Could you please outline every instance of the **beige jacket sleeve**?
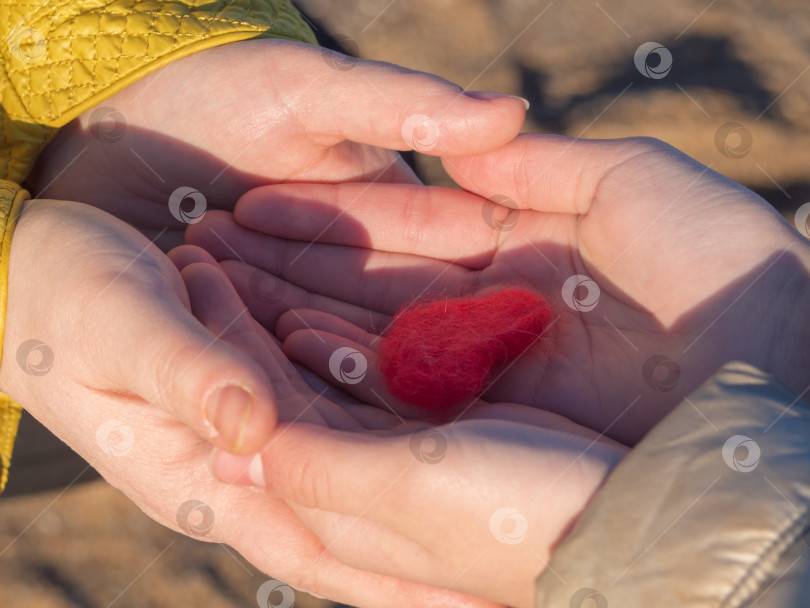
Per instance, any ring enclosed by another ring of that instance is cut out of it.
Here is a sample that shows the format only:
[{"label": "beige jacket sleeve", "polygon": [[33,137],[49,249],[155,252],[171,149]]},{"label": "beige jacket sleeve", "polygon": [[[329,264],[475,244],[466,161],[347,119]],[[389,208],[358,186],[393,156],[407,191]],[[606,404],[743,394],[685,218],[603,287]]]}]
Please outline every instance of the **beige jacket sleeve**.
[{"label": "beige jacket sleeve", "polygon": [[747,364],[729,363],[666,418],[616,468],[573,529],[556,550],[548,567],[537,581],[536,606],[544,608],[804,608],[810,605],[810,547],[807,534],[810,523],[810,405],[766,374]]}]

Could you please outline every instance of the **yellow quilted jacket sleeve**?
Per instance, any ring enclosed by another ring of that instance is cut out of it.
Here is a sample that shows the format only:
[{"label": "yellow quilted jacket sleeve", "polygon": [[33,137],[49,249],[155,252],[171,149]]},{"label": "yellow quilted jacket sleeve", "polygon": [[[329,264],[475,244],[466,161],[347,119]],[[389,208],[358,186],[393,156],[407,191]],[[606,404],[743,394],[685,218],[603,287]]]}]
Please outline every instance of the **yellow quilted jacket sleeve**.
[{"label": "yellow quilted jacket sleeve", "polygon": [[[14,224],[21,204],[29,195],[20,185],[28,176],[38,155],[60,127],[137,79],[180,57],[221,44],[260,37],[279,37],[311,43],[315,42],[313,34],[294,7],[286,0],[54,0],[40,2],[29,0],[0,0],[0,177],[0,334],[2,338],[5,315],[9,252]],[[21,408],[6,395],[0,392],[0,493],[5,486]]]}]

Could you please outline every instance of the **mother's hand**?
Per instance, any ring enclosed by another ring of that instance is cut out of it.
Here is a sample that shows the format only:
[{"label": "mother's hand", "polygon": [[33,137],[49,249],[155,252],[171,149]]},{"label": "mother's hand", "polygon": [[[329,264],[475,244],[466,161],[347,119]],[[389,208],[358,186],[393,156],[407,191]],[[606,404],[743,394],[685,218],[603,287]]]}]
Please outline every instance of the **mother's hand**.
[{"label": "mother's hand", "polygon": [[[94,204],[135,225],[151,237],[168,227],[157,243],[164,249],[181,243],[185,222],[195,221],[206,208],[230,209],[245,191],[261,184],[294,181],[321,182],[368,181],[418,182],[396,150],[414,149],[431,154],[472,154],[499,147],[517,134],[525,116],[523,101],[503,95],[468,93],[441,78],[383,63],[349,58],[311,45],[272,38],[235,43],[204,50],[178,60],[133,83],[61,129],[39,160],[34,181],[36,195]],[[185,188],[186,203],[181,214],[179,188]],[[167,204],[172,196],[177,196],[174,218]]]},{"label": "mother's hand", "polygon": [[[274,500],[245,488],[225,485],[211,477],[208,462],[214,444],[221,454],[254,454],[268,439],[276,421],[298,419],[345,429],[364,428],[362,422],[305,385],[271,340],[264,341],[226,278],[216,265],[202,264],[187,250],[172,254],[183,273],[133,228],[99,210],[84,204],[38,200],[28,203],[19,220],[11,248],[8,303],[0,380],[1,388],[66,443],[155,520],[175,530],[209,541],[229,543],[261,570],[299,588],[361,606],[379,605],[404,606],[437,604],[484,607],[492,604],[443,590],[358,571],[325,554],[318,539],[306,529],[282,500]],[[373,411],[373,425],[386,426],[378,411]]]}]

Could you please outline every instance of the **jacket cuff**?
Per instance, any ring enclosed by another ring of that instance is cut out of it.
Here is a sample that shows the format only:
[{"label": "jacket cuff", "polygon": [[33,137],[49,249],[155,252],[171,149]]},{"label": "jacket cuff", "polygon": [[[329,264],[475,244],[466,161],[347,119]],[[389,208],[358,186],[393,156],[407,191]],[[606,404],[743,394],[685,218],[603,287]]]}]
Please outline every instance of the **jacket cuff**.
[{"label": "jacket cuff", "polygon": [[[8,274],[12,237],[23,202],[29,198],[29,194],[18,185],[10,182],[0,180],[0,362],[3,354],[3,340],[8,290]],[[4,393],[0,393],[0,493],[4,490],[8,477],[14,443],[16,437],[21,411],[20,406]]]},{"label": "jacket cuff", "polygon": [[27,177],[38,154],[58,128],[139,78],[180,57],[221,44],[260,37],[280,37],[315,44],[313,34],[296,9],[286,0],[166,0],[151,2],[132,0],[71,0],[53,3],[20,3],[13,0],[0,1],[0,76],[2,80],[0,154],[4,164],[0,177],[20,183]]},{"label": "jacket cuff", "polygon": [[757,601],[757,606],[805,606],[806,594],[796,603],[759,603],[765,592],[771,597],[793,595],[788,587],[805,584],[810,560],[797,558],[807,548],[802,535],[810,520],[810,405],[766,374],[749,365],[737,362],[728,364],[655,427],[619,465],[553,555],[548,568],[537,580],[536,606],[657,608],[738,607]]}]

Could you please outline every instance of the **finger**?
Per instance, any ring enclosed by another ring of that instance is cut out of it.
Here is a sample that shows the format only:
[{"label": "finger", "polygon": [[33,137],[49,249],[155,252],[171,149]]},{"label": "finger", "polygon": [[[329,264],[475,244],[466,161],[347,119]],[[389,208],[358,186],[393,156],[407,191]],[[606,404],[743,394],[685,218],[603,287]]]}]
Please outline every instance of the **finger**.
[{"label": "finger", "polygon": [[181,271],[187,266],[197,263],[207,263],[213,265],[218,265],[217,261],[206,251],[202,248],[191,245],[181,245],[174,248],[167,253],[167,257],[173,262],[177,269]]},{"label": "finger", "polygon": [[[383,511],[379,506],[390,498],[383,495],[383,490],[390,487],[392,480],[403,476],[414,461],[408,449],[408,439],[400,437],[383,438],[371,435],[334,431],[311,425],[281,425],[260,454],[264,486],[273,494],[305,507],[351,515],[363,515],[374,518]],[[352,479],[363,478],[363,484],[351,483]],[[352,491],[345,490],[356,485]]]},{"label": "finger", "polygon": [[[646,189],[665,187],[680,192],[706,170],[704,166],[662,142],[648,138],[631,138],[612,140],[587,140],[554,135],[528,134],[519,136],[501,148],[476,156],[443,158],[443,166],[455,182],[463,188],[487,197],[495,195],[510,199],[519,208],[528,208],[542,211],[575,214],[586,214],[601,188],[607,187],[628,189],[633,185],[643,183]],[[628,181],[620,184],[604,183],[615,169],[633,158],[645,162],[635,171],[626,175]],[[651,181],[656,173],[662,177],[665,170],[667,179]],[[650,197],[652,203],[664,198]],[[665,158],[669,163],[661,163]]]},{"label": "finger", "polygon": [[[265,572],[297,589],[329,597],[351,606],[384,606],[394,608],[409,608],[413,606],[452,606],[458,608],[498,608],[499,604],[463,595],[457,592],[357,569],[336,559],[312,532],[304,526],[284,501],[269,499],[265,496],[243,489],[216,484],[203,499],[215,514],[216,526],[221,538],[225,539],[260,571]],[[280,584],[270,588],[276,590],[272,597],[276,598],[285,587]],[[220,451],[218,456],[235,457]],[[262,605],[273,605],[268,598]],[[268,547],[276,547],[280,550],[268,551]]]},{"label": "finger", "polygon": [[[247,311],[219,265],[203,263],[185,267],[182,274],[190,295],[194,314],[217,338],[247,354],[262,368],[277,397],[279,417],[282,421],[296,421],[322,424],[326,423],[318,407],[314,407],[318,397],[303,380],[264,329],[256,324]],[[334,421],[336,426],[346,428],[345,421]],[[352,418],[344,414],[344,418]]]},{"label": "finger", "polygon": [[[279,420],[283,422],[294,421],[328,425],[331,429],[356,430],[364,428],[391,428],[391,414],[383,415],[385,422],[380,421],[380,412],[374,408],[360,405],[345,392],[327,382],[304,366],[294,365],[281,351],[281,343],[265,329],[253,320],[231,324],[231,320],[238,317],[242,309],[242,304],[229,285],[221,284],[227,281],[219,264],[205,251],[197,247],[185,245],[172,250],[169,255],[178,267],[187,268],[194,264],[207,264],[210,268],[192,268],[183,274],[188,290],[196,292],[193,301],[197,317],[205,320],[206,327],[224,341],[249,354],[264,370],[277,396]],[[226,294],[230,291],[230,297],[210,298],[211,292]],[[212,288],[219,283],[217,291]]]},{"label": "finger", "polygon": [[389,315],[371,310],[330,297],[308,291],[259,268],[238,261],[222,261],[222,266],[241,298],[246,303],[254,318],[271,331],[276,327],[278,319],[283,313],[291,309],[309,307],[330,312],[371,331],[386,327],[390,321]]},{"label": "finger", "polygon": [[381,332],[371,333],[341,317],[321,310],[307,309],[291,309],[280,316],[276,326],[276,335],[283,343],[293,332],[301,330],[321,330],[343,337],[372,351],[376,351],[379,346]]},{"label": "finger", "polygon": [[[218,260],[236,259],[280,277],[311,293],[318,294],[359,306],[364,309],[390,314],[415,296],[429,293],[462,295],[468,291],[475,280],[474,272],[455,264],[402,254],[371,251],[363,248],[306,243],[276,238],[237,226],[226,212],[211,212],[199,223],[191,226],[186,233],[187,242],[203,247]],[[305,307],[314,307],[312,302],[298,302],[294,305]]]},{"label": "finger", "polygon": [[494,203],[473,195],[453,189],[395,184],[375,184],[348,183],[344,184],[282,184],[257,188],[247,192],[239,200],[234,212],[234,220],[243,227],[285,239],[358,247],[380,251],[411,254],[449,261],[471,268],[481,268],[490,263],[504,232],[498,229],[498,216]]},{"label": "finger", "polygon": [[406,418],[441,421],[451,417],[456,411],[467,407],[467,403],[439,412],[431,412],[415,405],[398,400],[388,391],[384,377],[377,367],[377,353],[368,347],[339,335],[316,329],[309,328],[292,332],[284,342],[284,351],[290,358],[303,364],[324,379],[348,393],[363,403],[373,405],[398,417],[401,422]]},{"label": "finger", "polygon": [[218,339],[195,318],[182,301],[169,291],[163,280],[157,285],[124,275],[118,278],[110,289],[104,290],[84,312],[83,327],[95,327],[93,343],[104,347],[88,347],[88,358],[96,362],[100,377],[109,379],[109,386],[99,385],[110,390],[131,392],[172,414],[214,445],[239,453],[254,452],[264,443],[274,427],[277,418],[276,399],[262,370],[249,356]]},{"label": "finger", "polygon": [[[326,60],[322,49],[304,47],[306,54],[300,62],[288,65],[281,64],[275,69],[256,73],[260,84],[275,92],[280,77],[298,78],[306,73],[308,86],[289,92],[288,105],[293,105],[301,112],[300,123],[307,125],[307,133],[319,133],[327,140],[331,136],[334,143],[347,140],[398,150],[414,150],[437,155],[461,155],[474,154],[500,146],[513,138],[522,129],[526,108],[524,100],[508,96],[465,92],[455,85],[439,77],[379,62],[353,60],[349,69],[335,69],[334,64]],[[278,61],[278,49],[273,49],[273,60]]]},{"label": "finger", "polygon": [[[391,396],[377,370],[376,361],[372,359],[373,368],[366,375],[361,383],[351,383],[339,382],[342,391],[355,395],[357,401],[344,404],[344,408],[368,429],[384,430],[389,431],[395,426],[399,432],[405,432],[403,416],[407,417],[413,415],[423,420],[427,417],[423,410],[404,404]],[[363,346],[363,352],[375,352],[381,343],[379,333],[370,333],[338,316],[316,310],[299,309],[289,311],[280,318],[276,330],[280,339],[285,340],[293,333],[306,330],[337,335],[344,339],[340,348],[348,347],[358,349]],[[290,343],[290,348],[300,348],[301,356],[314,361],[321,360],[318,351],[324,347],[324,343],[314,344],[312,350],[305,344],[295,345],[295,337]],[[336,378],[330,365],[330,376],[325,376],[334,382]],[[321,379],[317,372],[310,372],[314,377]],[[374,398],[368,396],[369,391]]]},{"label": "finger", "polygon": [[620,153],[622,146],[614,142],[583,140],[553,135],[521,135],[501,148],[481,155],[443,158],[443,166],[453,180],[464,189],[489,197],[496,195],[511,199],[517,208],[529,208],[551,212],[585,214],[600,180],[612,167],[627,157]]},{"label": "finger", "polygon": [[[207,262],[187,264],[181,273],[188,291],[193,314],[214,336],[211,349],[221,344],[230,346],[249,357],[252,363],[266,369],[268,358],[263,344],[256,339],[252,321],[244,306],[239,300],[220,268]],[[254,451],[264,442],[277,417],[277,402],[274,398],[273,417],[268,419],[266,409],[254,414],[252,404],[245,404],[242,409],[214,406],[207,409],[208,420],[228,444],[229,448],[238,453]],[[263,373],[261,379],[269,387],[270,383]]]}]

